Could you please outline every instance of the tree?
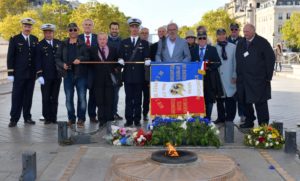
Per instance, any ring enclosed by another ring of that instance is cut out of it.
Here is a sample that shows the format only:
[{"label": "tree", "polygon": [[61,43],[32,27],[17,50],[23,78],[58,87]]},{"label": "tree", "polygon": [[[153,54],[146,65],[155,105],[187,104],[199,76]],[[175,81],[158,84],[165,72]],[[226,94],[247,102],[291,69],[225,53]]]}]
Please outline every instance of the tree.
[{"label": "tree", "polygon": [[79,25],[81,25],[84,19],[88,18],[93,20],[95,24],[94,31],[94,33],[97,33],[101,31],[104,32],[108,32],[109,30],[109,24],[113,21],[117,21],[120,25],[120,33],[122,37],[125,37],[129,35],[127,21],[128,17],[126,17],[124,13],[120,12],[118,8],[114,6],[109,5],[96,2],[90,2],[85,4],[81,4],[78,8],[73,11],[70,17],[70,22],[75,22]]},{"label": "tree", "polygon": [[39,37],[40,38],[43,36],[41,31],[40,30],[40,26],[42,25],[42,21],[40,20],[38,12],[34,10],[31,10],[27,11],[23,12],[25,13],[10,16],[6,16],[0,23],[0,36],[7,40],[11,37],[21,32],[21,26],[22,28],[20,21],[24,18],[29,17],[33,18],[36,22],[33,26],[32,34],[33,34]]},{"label": "tree", "polygon": [[42,8],[37,10],[39,12],[41,21],[44,23],[50,23],[56,25],[56,33],[55,37],[62,40],[63,39],[68,35],[67,29],[67,25],[68,25],[70,20],[69,19],[72,12],[72,9],[69,8],[68,5],[61,4],[59,1],[60,0],[53,0],[51,5],[47,3],[43,4]]},{"label": "tree", "polygon": [[[181,38],[185,38],[186,36],[186,32],[190,30],[193,30],[195,34],[195,28],[186,26],[182,26],[181,28],[180,26],[178,33]],[[195,36],[197,36],[196,33]]]},{"label": "tree", "polygon": [[6,16],[11,15],[21,14],[29,8],[29,4],[27,0],[0,0],[0,20],[3,20]]},{"label": "tree", "polygon": [[230,17],[228,13],[224,10],[220,9],[216,10],[213,10],[208,12],[204,14],[200,22],[196,23],[193,28],[194,29],[196,29],[197,26],[202,25],[206,27],[208,35],[213,42],[216,42],[216,30],[220,28],[222,28],[226,29],[226,32],[229,33],[230,31],[230,27],[229,27],[231,23],[235,22],[235,20],[231,18]]},{"label": "tree", "polygon": [[300,13],[298,12],[296,12],[292,14],[290,19],[285,22],[282,28],[282,39],[286,41],[286,45],[290,48],[295,48],[299,49],[300,47]]}]

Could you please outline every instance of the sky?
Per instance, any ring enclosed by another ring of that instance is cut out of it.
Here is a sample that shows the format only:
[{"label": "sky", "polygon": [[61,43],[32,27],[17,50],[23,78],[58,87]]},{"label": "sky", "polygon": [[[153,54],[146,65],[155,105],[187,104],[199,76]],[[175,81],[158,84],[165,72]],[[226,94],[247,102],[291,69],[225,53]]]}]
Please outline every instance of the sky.
[{"label": "sky", "polygon": [[[213,10],[223,6],[229,0],[97,0],[98,2],[110,4],[119,7],[119,10],[125,13],[126,16],[130,16],[135,18],[139,18],[142,22],[142,26],[150,29],[150,33],[156,33],[157,28],[161,26],[169,23],[172,21],[176,23],[180,26],[186,25],[189,26],[193,25],[199,21],[204,13],[210,10]],[[88,2],[90,0],[78,0],[82,3]]]}]

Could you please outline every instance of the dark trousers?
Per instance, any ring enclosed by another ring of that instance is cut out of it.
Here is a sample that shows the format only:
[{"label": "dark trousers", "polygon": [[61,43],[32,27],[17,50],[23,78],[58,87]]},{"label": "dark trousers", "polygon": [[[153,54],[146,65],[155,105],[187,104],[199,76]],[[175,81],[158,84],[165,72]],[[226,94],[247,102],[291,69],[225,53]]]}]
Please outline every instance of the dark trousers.
[{"label": "dark trousers", "polygon": [[237,103],[238,105],[238,114],[240,117],[245,116],[244,113],[245,111],[244,104],[242,104],[242,103],[238,101]]},{"label": "dark trousers", "polygon": [[94,89],[96,88],[90,88],[89,91],[88,106],[88,114],[90,118],[95,118],[96,116],[96,100],[95,91]]},{"label": "dark trousers", "polygon": [[125,116],[127,123],[132,124],[133,122],[138,123],[140,122],[141,118],[141,110],[142,94],[142,90],[143,84],[137,84],[125,83],[125,92],[126,96],[125,101]]},{"label": "dark trousers", "polygon": [[119,114],[118,113],[118,107],[119,95],[119,91],[121,87],[117,85],[116,84],[113,88],[114,90],[114,94],[113,109],[113,115]]},{"label": "dark trousers", "polygon": [[[254,104],[255,106],[257,117],[259,125],[268,124],[269,122],[269,114],[268,105],[267,101],[263,101],[263,102],[256,103]],[[252,103],[246,103],[245,105],[245,109],[246,123],[253,123],[256,118],[254,114],[254,110],[253,105]]]},{"label": "dark trousers", "polygon": [[96,100],[96,104],[98,108],[98,119],[100,123],[105,123],[109,121],[113,121],[113,99],[114,97],[113,86],[95,86],[96,95],[95,93]]},{"label": "dark trousers", "polygon": [[46,120],[51,121],[57,121],[57,120],[58,100],[59,96],[60,87],[62,80],[61,78],[57,79],[47,79],[45,80],[45,84],[41,86],[42,98],[42,104],[43,102],[42,109],[43,115]]},{"label": "dark trousers", "polygon": [[15,78],[14,83],[13,81],[12,96],[12,102],[11,109],[10,113],[11,119],[10,121],[14,122],[18,122],[20,118],[22,110],[23,110],[23,116],[24,120],[32,119],[31,118],[31,110],[33,93],[34,91],[35,79],[23,79]]},{"label": "dark trousers", "polygon": [[145,81],[145,84],[144,82],[142,93],[143,91],[143,116],[146,117],[147,117],[149,111],[150,99],[150,85],[149,81]]},{"label": "dark trousers", "polygon": [[210,101],[205,100],[206,115],[205,118],[209,119],[210,120],[211,120],[211,116],[213,107],[213,103],[209,102]]},{"label": "dark trousers", "polygon": [[217,104],[218,120],[223,121],[231,121],[231,123],[234,119],[236,114],[236,100],[232,97],[228,97],[224,98],[218,98],[217,100]]}]

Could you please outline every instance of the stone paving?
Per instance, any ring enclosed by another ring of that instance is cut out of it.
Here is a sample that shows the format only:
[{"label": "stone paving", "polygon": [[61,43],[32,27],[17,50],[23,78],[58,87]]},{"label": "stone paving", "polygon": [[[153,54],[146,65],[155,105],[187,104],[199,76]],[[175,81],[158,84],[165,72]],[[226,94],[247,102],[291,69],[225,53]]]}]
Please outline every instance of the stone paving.
[{"label": "stone paving", "polygon": [[[56,125],[45,125],[38,120],[41,115],[41,95],[38,83],[35,89],[32,112],[33,118],[37,123],[35,126],[25,126],[21,117],[17,127],[9,129],[7,126],[9,122],[9,113],[11,102],[11,96],[9,93],[11,89],[11,84],[2,84],[0,87],[0,150],[0,181],[13,181],[18,180],[21,173],[22,166],[21,155],[24,150],[33,150],[37,152],[38,178],[37,180],[48,181],[60,180],[64,174],[65,170],[80,148],[80,145],[64,146],[57,145],[57,129]],[[87,152],[80,157],[80,161],[74,172],[69,179],[73,181],[81,181],[88,178],[90,180],[103,180],[106,171],[109,165],[111,157],[116,154],[146,152],[155,150],[161,147],[142,148],[132,147],[114,147],[105,143],[101,136],[105,133],[101,132],[93,136],[94,143],[88,145]],[[235,129],[235,143],[231,144],[225,144],[220,149],[197,147],[187,148],[197,152],[215,152],[225,154],[231,156],[238,164],[249,180],[284,180],[275,170],[269,169],[270,164],[262,157],[259,151],[254,149],[243,146],[243,134]],[[284,121],[284,129],[292,129],[296,130],[298,135],[297,140],[299,146],[300,144],[299,129],[297,126],[300,116],[299,106],[300,100],[300,81],[296,79],[289,79],[284,77],[276,76],[272,82],[273,93],[272,94],[273,98],[269,103],[271,120]],[[294,155],[285,154],[282,149],[277,151],[267,151],[279,164],[284,169],[296,180],[300,180],[300,160]],[[59,111],[58,116],[60,121],[67,121],[66,107],[64,103],[65,99],[62,85],[60,94]],[[123,116],[124,110],[124,92],[121,88],[120,97],[119,111]],[[90,124],[87,117],[85,131],[95,130],[98,125]],[[213,117],[215,120],[216,110],[214,107]],[[220,128],[222,138],[224,128]],[[238,123],[238,116],[234,122]],[[119,122],[116,124],[123,124],[123,122]]]}]

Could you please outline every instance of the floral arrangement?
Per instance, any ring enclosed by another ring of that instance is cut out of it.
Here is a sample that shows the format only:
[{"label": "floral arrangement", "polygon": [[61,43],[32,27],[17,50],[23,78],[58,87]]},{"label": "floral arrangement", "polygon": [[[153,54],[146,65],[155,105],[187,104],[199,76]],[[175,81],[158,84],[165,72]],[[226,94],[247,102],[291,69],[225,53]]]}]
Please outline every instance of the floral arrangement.
[{"label": "floral arrangement", "polygon": [[183,145],[213,146],[220,147],[219,131],[213,122],[207,119],[200,117],[189,117],[184,118],[180,116],[177,118],[170,118],[156,117],[151,124],[148,125],[148,129],[152,130],[152,138],[151,143],[154,145],[163,145],[169,142],[174,145],[178,146]]},{"label": "floral arrangement", "polygon": [[151,132],[146,132],[142,129],[137,130],[136,128],[129,128],[120,127],[112,125],[111,128],[111,135],[108,135],[106,138],[108,142],[114,145],[119,146],[133,146],[131,145],[143,146],[149,144],[150,140],[151,140],[152,134]]},{"label": "floral arrangement", "polygon": [[178,118],[162,117],[156,117],[152,122],[147,125],[147,131],[141,129],[137,130],[136,128],[124,128],[112,125],[112,133],[106,137],[107,141],[113,145],[124,146],[130,146],[134,145],[138,146],[155,145],[164,145],[168,142],[176,146],[184,145],[213,146],[220,147],[219,131],[213,122],[207,119],[200,117],[192,117],[188,115],[185,117],[179,116]]},{"label": "floral arrangement", "polygon": [[256,148],[271,149],[280,149],[282,148],[284,144],[284,140],[282,136],[278,131],[278,130],[272,127],[273,126],[269,126],[265,125],[267,126],[263,126],[256,128],[251,129],[249,134],[246,134],[244,138],[244,144],[248,146],[252,146]]}]

